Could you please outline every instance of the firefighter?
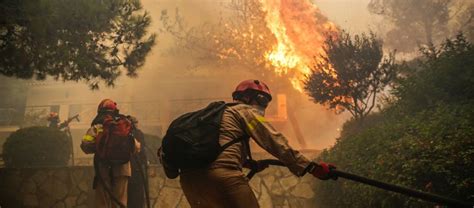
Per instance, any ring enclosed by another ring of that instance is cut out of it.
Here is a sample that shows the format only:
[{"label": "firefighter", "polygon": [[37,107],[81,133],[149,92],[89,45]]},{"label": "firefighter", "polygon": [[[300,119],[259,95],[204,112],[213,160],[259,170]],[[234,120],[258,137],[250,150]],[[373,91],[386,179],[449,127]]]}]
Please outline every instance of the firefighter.
[{"label": "firefighter", "polygon": [[[125,124],[131,125],[131,121],[127,120],[125,116],[120,115],[116,103],[109,99],[104,99],[98,106],[97,115],[92,122],[90,127],[84,136],[81,145],[81,149],[87,154],[94,154],[94,163],[95,175],[93,185],[94,190],[95,188],[95,201],[96,207],[126,207],[127,203],[127,195],[128,181],[131,175],[131,170],[130,161],[117,163],[113,163],[111,161],[105,161],[101,156],[103,152],[110,152],[115,157],[120,157],[116,151],[118,148],[106,145],[101,146],[103,139],[105,135],[118,135],[115,131],[125,132],[125,129],[131,130],[131,128],[124,128]],[[126,149],[133,149],[133,153],[137,153],[140,149],[140,143],[133,137],[133,146]],[[112,119],[113,127],[107,122]],[[110,137],[109,141],[117,138]],[[128,136],[130,132],[126,132],[126,136]],[[130,139],[126,142],[130,143]]]},{"label": "firefighter", "polygon": [[47,121],[49,121],[49,125],[47,126],[57,128],[59,127],[60,119],[58,113],[54,112],[50,112],[49,116],[47,117]]},{"label": "firefighter", "polygon": [[[232,95],[234,101],[240,104],[229,107],[225,109],[221,123],[219,141],[221,146],[237,138],[241,138],[246,136],[251,138],[261,147],[284,163],[295,176],[302,176],[307,172],[320,179],[325,180],[333,177],[329,170],[336,167],[322,163],[317,165],[295,150],[290,147],[286,138],[281,133],[274,129],[264,117],[265,110],[272,98],[270,90],[266,84],[258,80],[247,80],[240,83],[236,88]],[[256,197],[249,185],[248,180],[242,172],[249,151],[245,151],[246,142],[238,142],[225,149],[208,168],[189,170],[181,170],[181,172],[171,169],[169,165],[163,163],[167,176],[180,174],[180,183],[184,193],[191,207],[235,207],[250,208],[259,207]]]}]

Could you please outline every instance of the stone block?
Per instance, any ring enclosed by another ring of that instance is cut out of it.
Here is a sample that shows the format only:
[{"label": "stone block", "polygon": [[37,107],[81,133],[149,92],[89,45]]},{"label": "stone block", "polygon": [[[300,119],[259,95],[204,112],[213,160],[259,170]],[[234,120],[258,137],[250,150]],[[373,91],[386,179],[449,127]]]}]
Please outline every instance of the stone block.
[{"label": "stone block", "polygon": [[76,202],[76,204],[80,205],[85,204],[86,204],[87,200],[87,194],[83,193],[81,193],[77,199]]},{"label": "stone block", "polygon": [[[276,177],[279,178],[283,176],[282,169],[283,168],[275,167],[273,170],[272,174]],[[287,169],[284,171],[288,171]]]},{"label": "stone block", "polygon": [[46,196],[41,196],[39,200],[40,201],[39,203],[40,207],[50,207],[54,206],[54,205],[56,201],[51,197],[44,195]]},{"label": "stone block", "polygon": [[181,197],[182,197],[182,193],[181,189],[169,187],[165,187],[160,191],[157,203],[156,202],[155,207],[159,207],[159,208],[163,207],[168,207],[173,208],[177,206],[180,201]]},{"label": "stone block", "polygon": [[32,179],[36,182],[37,185],[41,185],[45,182],[48,177],[48,175],[46,171],[44,170],[39,170],[33,175]]},{"label": "stone block", "polygon": [[[59,180],[63,182],[66,182],[69,177],[69,175],[67,169],[59,169],[54,172],[53,177],[56,179],[54,180]],[[72,171],[72,169],[68,170],[71,171]]]},{"label": "stone block", "polygon": [[313,176],[310,174],[306,174],[306,175],[300,178],[300,183],[316,184],[315,183],[319,180],[317,179]]},{"label": "stone block", "polygon": [[282,187],[278,181],[277,181],[272,184],[271,189],[270,191],[271,195],[276,195],[278,196],[285,195],[285,191]]},{"label": "stone block", "polygon": [[65,203],[66,207],[75,207],[77,206],[76,202],[78,197],[76,196],[69,196],[71,197],[67,197],[65,200]]},{"label": "stone block", "polygon": [[299,183],[299,179],[297,177],[293,176],[288,176],[290,177],[286,177],[279,180],[280,183],[285,191],[291,190],[291,188],[292,188]]},{"label": "stone block", "polygon": [[27,194],[23,196],[23,205],[26,207],[38,207],[39,205],[38,197],[36,195],[32,194]]},{"label": "stone block", "polygon": [[31,179],[26,179],[23,184],[20,190],[20,193],[35,193],[37,189],[36,186],[37,186],[35,182],[30,178]]},{"label": "stone block", "polygon": [[87,192],[92,189],[92,185],[91,181],[87,180],[82,180],[82,182],[81,180],[77,186],[78,187],[80,191],[85,192]]},{"label": "stone block", "polygon": [[149,180],[149,193],[151,198],[156,198],[158,195],[160,191],[163,187],[165,179],[160,177],[150,177]]},{"label": "stone block", "polygon": [[263,179],[264,184],[268,187],[272,187],[273,182],[274,184],[275,178],[275,177],[271,175],[266,175],[268,176],[264,176]]},{"label": "stone block", "polygon": [[312,186],[309,185],[311,184],[305,183],[300,183],[293,189],[291,193],[294,196],[309,199],[314,197],[314,192]]},{"label": "stone block", "polygon": [[58,202],[52,207],[55,208],[66,208],[65,203],[63,202]]},{"label": "stone block", "polygon": [[48,180],[49,181],[44,182],[40,187],[40,191],[51,197],[55,200],[57,200],[65,198],[68,192],[68,186],[63,182],[59,180],[57,180],[53,177],[49,177]]},{"label": "stone block", "polygon": [[181,199],[178,205],[177,204],[177,208],[191,208],[191,207],[184,195],[181,197]]},{"label": "stone block", "polygon": [[261,191],[261,185],[262,181],[260,177],[254,176],[249,182],[250,186],[254,192],[255,192],[257,196],[259,196]]},{"label": "stone block", "polygon": [[53,192],[56,200],[64,199],[67,195],[69,190],[69,188],[65,182],[58,180],[54,180],[53,183]]},{"label": "stone block", "polygon": [[84,170],[82,169],[75,169],[74,172],[73,170],[71,175],[73,180],[73,182],[75,182],[76,183],[82,180],[84,176]]},{"label": "stone block", "polygon": [[291,207],[306,208],[314,208],[314,199],[305,199],[296,197],[292,197],[288,199]]},{"label": "stone block", "polygon": [[70,187],[68,195],[71,196],[78,196],[81,192],[76,185],[77,184],[73,184],[72,183],[73,187]]},{"label": "stone block", "polygon": [[19,190],[24,179],[21,177],[20,172],[16,171],[12,171],[12,172],[8,177],[8,179],[6,179],[5,186],[6,187],[2,187],[2,189],[4,188],[7,190],[16,192],[19,191]]},{"label": "stone block", "polygon": [[285,197],[281,196],[272,196],[272,203],[275,208],[279,208],[283,207],[284,202],[286,199]]},{"label": "stone block", "polygon": [[272,198],[271,197],[268,190],[267,190],[266,186],[261,186],[261,192],[260,197],[258,201],[261,208],[273,208]]},{"label": "stone block", "polygon": [[160,166],[156,166],[154,167],[153,167],[156,172],[155,172],[158,177],[160,177],[165,178],[166,176],[164,172],[164,169]]},{"label": "stone block", "polygon": [[179,180],[179,178],[173,179],[171,179],[165,178],[165,186],[170,187],[177,188],[181,188]]},{"label": "stone block", "polygon": [[157,177],[157,168],[155,167],[150,167],[147,169],[147,173],[150,178],[153,177]]}]

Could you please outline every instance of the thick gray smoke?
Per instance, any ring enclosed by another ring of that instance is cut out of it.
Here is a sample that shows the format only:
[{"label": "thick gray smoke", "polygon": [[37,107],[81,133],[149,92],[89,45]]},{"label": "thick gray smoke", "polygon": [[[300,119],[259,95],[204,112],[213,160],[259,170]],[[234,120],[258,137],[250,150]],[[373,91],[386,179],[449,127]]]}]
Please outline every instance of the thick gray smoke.
[{"label": "thick gray smoke", "polygon": [[[173,15],[177,8],[181,16],[189,27],[202,25],[206,23],[216,23],[230,11],[227,5],[230,1],[206,0],[183,0],[179,1],[165,0],[142,0],[143,6],[150,13],[153,22],[148,31],[158,33],[157,43],[148,57],[137,78],[132,79],[124,76],[119,79],[115,88],[102,87],[99,91],[90,91],[87,85],[83,83],[66,83],[51,81],[30,83],[26,102],[27,110],[38,112],[58,111],[62,120],[77,113],[81,115],[81,123],[71,123],[74,137],[76,158],[84,156],[78,147],[81,137],[95,113],[97,104],[104,98],[110,98],[116,100],[122,113],[135,115],[140,121],[139,126],[149,133],[154,134],[162,134],[166,129],[171,119],[185,112],[199,108],[214,100],[224,100],[231,101],[231,93],[236,85],[242,80],[256,77],[247,70],[240,70],[221,68],[218,64],[210,65],[202,64],[184,50],[176,50],[175,38],[163,30],[160,19],[164,10]],[[307,144],[306,148],[315,149],[320,149],[328,147],[333,144],[338,135],[343,122],[349,117],[345,114],[337,115],[322,106],[312,103],[307,96],[303,95],[297,100],[287,101],[295,103],[294,108],[288,110],[289,116],[293,115],[296,122],[275,123],[276,127],[289,137],[290,143],[297,148],[302,148],[301,142],[296,138],[299,131]],[[371,24],[366,7],[369,0],[354,1],[348,0],[318,0],[314,2],[329,19],[342,27],[357,32],[367,31]],[[277,111],[278,98],[270,106],[270,113],[275,115]],[[276,91],[275,98],[282,92],[276,90],[277,86],[269,86]]]}]

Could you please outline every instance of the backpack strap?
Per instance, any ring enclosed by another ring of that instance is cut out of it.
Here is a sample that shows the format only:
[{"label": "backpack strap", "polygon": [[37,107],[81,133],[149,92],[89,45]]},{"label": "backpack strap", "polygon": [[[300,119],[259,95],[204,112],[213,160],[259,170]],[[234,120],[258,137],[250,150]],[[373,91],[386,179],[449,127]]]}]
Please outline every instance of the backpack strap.
[{"label": "backpack strap", "polygon": [[223,109],[229,105],[227,104],[226,103],[222,101],[223,102],[218,102],[215,104],[219,105],[213,109],[206,114],[205,114],[198,118],[199,121],[202,121],[211,116],[215,114],[216,113],[220,112],[221,110],[225,110]]},{"label": "backpack strap", "polygon": [[247,152],[247,156],[248,158],[246,159],[252,163],[255,161],[252,157],[252,154],[251,153],[249,141],[250,141],[250,137],[245,138],[242,142],[244,147]]},{"label": "backpack strap", "polygon": [[222,146],[220,151],[222,152],[223,151],[227,148],[231,146],[232,145],[245,140],[246,136],[245,136],[238,138],[234,139],[231,141],[227,143]]}]

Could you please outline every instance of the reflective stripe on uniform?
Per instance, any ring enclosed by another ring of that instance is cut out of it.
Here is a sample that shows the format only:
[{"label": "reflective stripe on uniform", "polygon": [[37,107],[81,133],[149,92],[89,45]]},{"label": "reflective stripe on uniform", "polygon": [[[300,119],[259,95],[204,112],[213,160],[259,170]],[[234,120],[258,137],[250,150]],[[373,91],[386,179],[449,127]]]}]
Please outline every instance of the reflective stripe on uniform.
[{"label": "reflective stripe on uniform", "polygon": [[262,123],[266,122],[266,119],[262,116],[256,116],[255,119],[254,119],[248,123],[247,124],[248,127],[251,131],[255,129],[255,127],[258,123]]},{"label": "reflective stripe on uniform", "polygon": [[103,130],[102,126],[96,126],[95,129],[96,129],[96,133],[98,134],[102,132],[103,132]]},{"label": "reflective stripe on uniform", "polygon": [[95,141],[95,137],[94,137],[90,135],[87,134],[83,136],[83,141],[88,142],[94,142]]}]

